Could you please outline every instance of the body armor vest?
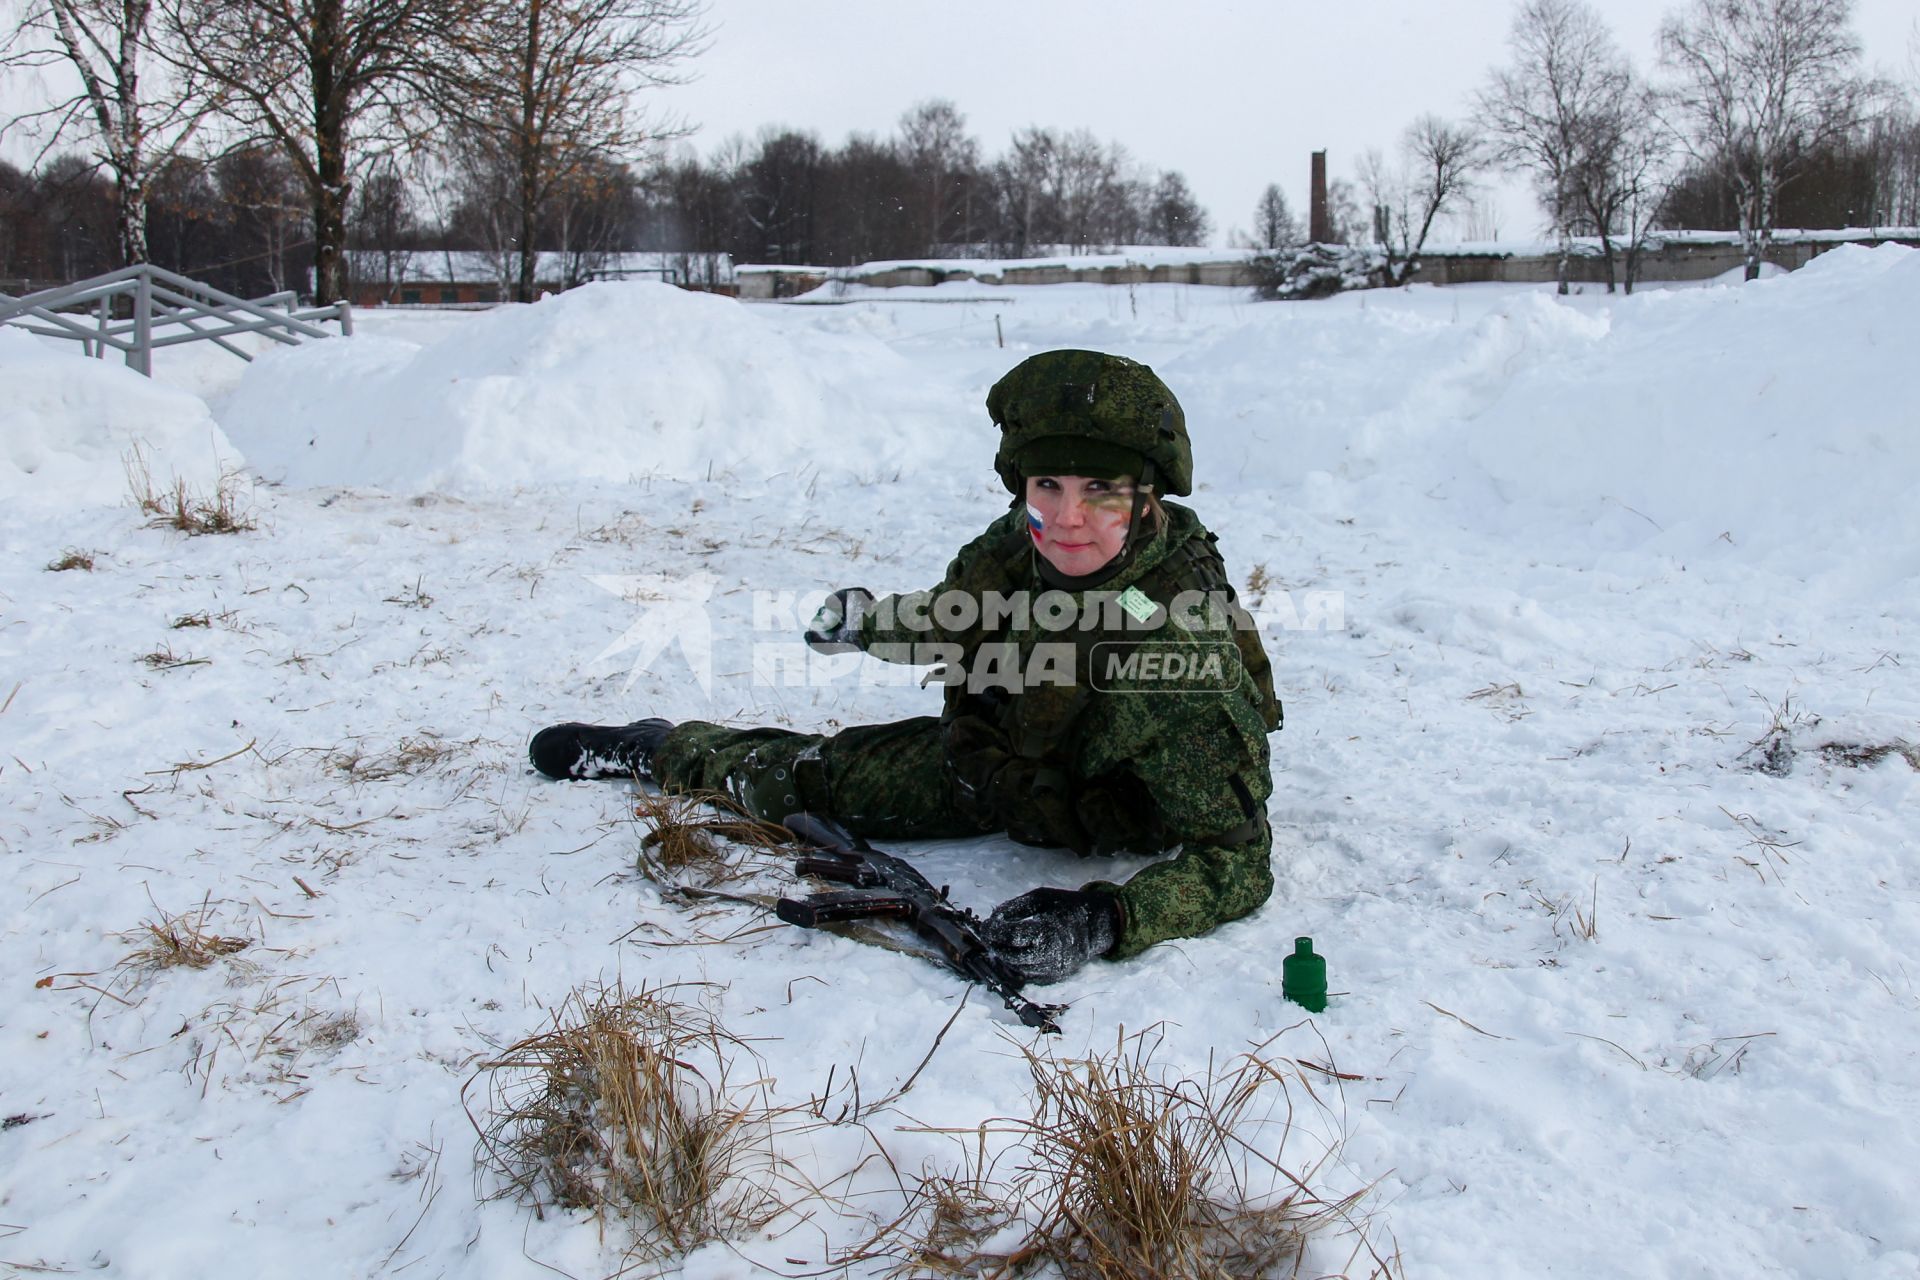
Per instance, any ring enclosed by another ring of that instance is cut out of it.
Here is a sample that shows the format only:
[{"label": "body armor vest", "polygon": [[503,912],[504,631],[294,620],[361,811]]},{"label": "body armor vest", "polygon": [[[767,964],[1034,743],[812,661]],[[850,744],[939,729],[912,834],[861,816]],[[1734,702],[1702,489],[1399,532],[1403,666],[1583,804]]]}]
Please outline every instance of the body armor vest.
[{"label": "body armor vest", "polygon": [[[1001,823],[1022,843],[1069,847],[1080,853],[1159,850],[1167,846],[1148,797],[1135,785],[1073,776],[1084,714],[1097,693],[1093,676],[1094,647],[1127,646],[1164,637],[1163,632],[1077,626],[1043,638],[1071,643],[1076,650],[1072,683],[1036,683],[1012,695],[999,688],[971,692],[964,681],[947,685],[942,722],[948,763],[964,803],[980,817]],[[1253,620],[1239,604],[1212,536],[1186,511],[1169,511],[1170,527],[1162,536],[1182,539],[1166,556],[1137,576],[1129,588],[1159,608],[1162,617],[1183,592],[1216,593],[1228,603],[1232,636],[1244,677],[1236,695],[1248,698],[1270,733],[1282,727],[1282,709],[1273,687],[1271,665]],[[981,557],[961,585],[979,597],[1033,589],[1036,584],[1031,540],[1022,523],[992,554]],[[984,646],[1016,640],[1004,627],[997,631],[977,630],[962,643],[970,669]]]}]

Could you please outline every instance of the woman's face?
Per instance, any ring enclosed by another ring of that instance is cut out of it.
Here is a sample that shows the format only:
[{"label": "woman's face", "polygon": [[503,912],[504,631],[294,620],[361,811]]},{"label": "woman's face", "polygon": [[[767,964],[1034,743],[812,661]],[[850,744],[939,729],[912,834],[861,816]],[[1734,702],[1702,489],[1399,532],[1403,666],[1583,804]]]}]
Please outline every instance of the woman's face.
[{"label": "woman's face", "polygon": [[1037,476],[1026,478],[1026,499],[1030,530],[1037,550],[1055,569],[1068,576],[1082,576],[1099,570],[1119,555],[1125,543],[1134,495],[1132,482],[1069,476]]}]

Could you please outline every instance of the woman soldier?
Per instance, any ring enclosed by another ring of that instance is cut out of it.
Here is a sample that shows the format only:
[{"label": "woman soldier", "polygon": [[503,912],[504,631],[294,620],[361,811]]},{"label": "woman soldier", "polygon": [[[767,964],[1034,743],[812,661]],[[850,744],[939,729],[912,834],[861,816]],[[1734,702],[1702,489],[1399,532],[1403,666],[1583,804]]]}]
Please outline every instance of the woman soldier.
[{"label": "woman soldier", "polygon": [[533,765],[551,778],[642,777],[669,789],[727,791],[755,816],[775,822],[802,810],[832,818],[870,838],[960,837],[1002,831],[1021,843],[1068,848],[1079,854],[1172,853],[1119,884],[1096,880],[1077,889],[1037,888],[998,906],[982,927],[989,944],[1032,982],[1057,982],[1094,956],[1123,960],[1164,939],[1196,935],[1257,909],[1271,893],[1268,735],[1281,724],[1268,664],[1251,620],[1237,605],[1212,537],[1191,510],[1158,497],[1191,493],[1192,457],[1181,406],[1149,367],[1118,356],[1066,349],[1029,357],[991,388],[986,407],[1002,434],[994,466],[1015,498],[1011,510],[960,551],[936,589],[876,599],[859,587],[834,592],[805,635],[822,652],[862,651],[890,661],[943,663],[943,714],[819,735],[651,719],[620,727],[562,724],[539,731],[529,747]]}]

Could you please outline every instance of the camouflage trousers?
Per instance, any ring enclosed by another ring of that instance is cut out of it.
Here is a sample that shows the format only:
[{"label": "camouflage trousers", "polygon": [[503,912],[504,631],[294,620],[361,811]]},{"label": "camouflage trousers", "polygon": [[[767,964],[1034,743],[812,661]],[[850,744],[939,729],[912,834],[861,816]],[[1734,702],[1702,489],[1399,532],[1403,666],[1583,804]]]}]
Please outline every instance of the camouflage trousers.
[{"label": "camouflage trousers", "polygon": [[775,823],[800,810],[834,818],[857,835],[880,838],[959,838],[997,830],[962,811],[945,759],[940,724],[936,717],[918,717],[893,723],[851,727],[831,735],[804,734],[775,728],[735,729],[695,720],[678,725],[665,739],[651,761],[657,782],[668,790],[725,792],[755,816]]}]

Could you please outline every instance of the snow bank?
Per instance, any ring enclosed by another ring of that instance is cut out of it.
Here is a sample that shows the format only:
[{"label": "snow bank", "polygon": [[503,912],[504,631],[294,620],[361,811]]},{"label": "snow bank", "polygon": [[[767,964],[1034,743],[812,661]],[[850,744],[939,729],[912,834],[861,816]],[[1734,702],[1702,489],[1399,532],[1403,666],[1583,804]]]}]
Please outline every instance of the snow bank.
[{"label": "snow bank", "polygon": [[1518,532],[1538,523],[1596,523],[1625,509],[1661,544],[1680,552],[1719,544],[1800,560],[1808,569],[1844,558],[1902,549],[1907,575],[1920,570],[1920,528],[1911,496],[1920,486],[1920,417],[1911,397],[1891,393],[1902,363],[1920,344],[1920,251],[1890,247],[1836,250],[1795,274],[1727,290],[1652,294],[1634,299],[1598,323],[1571,318],[1541,294],[1486,331],[1489,354],[1504,352],[1512,372],[1467,422],[1459,444],[1513,510],[1502,523]]},{"label": "snow bank", "polygon": [[118,504],[129,497],[125,458],[138,444],[158,487],[178,476],[200,491],[212,490],[222,468],[242,461],[199,397],[154,382],[131,371],[117,361],[87,360],[73,342],[55,346],[15,328],[0,327],[0,387],[4,387],[5,430],[0,433],[0,500],[17,509]]},{"label": "snow bank", "polygon": [[480,315],[427,345],[373,337],[313,344],[260,361],[222,407],[222,421],[262,475],[294,485],[357,485],[401,491],[500,489],[532,484],[658,476],[693,479],[797,470],[810,462],[897,467],[910,450],[923,459],[940,411],[921,396],[898,355],[864,335],[783,332],[736,302],[647,282],[593,284],[529,306],[510,306]]},{"label": "snow bank", "polygon": [[1886,560],[1898,579],[1920,571],[1920,518],[1909,498],[1920,486],[1920,412],[1900,388],[1905,353],[1920,348],[1920,251],[1838,248],[1797,273],[1755,283],[1596,300],[1534,291],[1503,292],[1484,315],[1461,315],[1468,294],[1428,289],[1283,307],[1182,354],[1161,369],[1187,402],[1201,478],[1222,489],[1268,493],[1297,486],[1313,508],[1420,524],[1428,518],[1411,510],[1441,502],[1454,522],[1575,563],[1633,546],[1679,554],[1766,558],[1785,570],[1810,575],[1864,556]]},{"label": "snow bank", "polygon": [[[1260,498],[1297,488],[1308,506],[1423,522],[1408,507],[1444,503],[1443,519],[1579,564],[1635,547],[1684,556],[1760,557],[1802,574],[1920,544],[1920,514],[1903,496],[1920,487],[1920,413],[1889,391],[1902,352],[1920,347],[1920,251],[1838,248],[1794,275],[1735,286],[1561,299],[1543,291],[1402,290],[1309,304],[1241,308],[1233,323],[1181,329],[1165,354],[1134,340],[1113,347],[1153,361],[1186,402],[1203,487]],[[977,361],[932,379],[909,365],[862,308],[846,309],[845,324],[800,324],[792,309],[760,309],[646,282],[592,285],[534,305],[504,308],[440,330],[312,344],[260,360],[220,410],[226,430],[262,475],[291,484],[468,491],[656,476],[686,480],[795,474],[812,466],[857,477],[947,468],[984,474],[990,433],[980,411]],[[1902,553],[1894,578],[1920,573],[1920,553]],[[995,350],[998,371],[1018,356]]]}]

